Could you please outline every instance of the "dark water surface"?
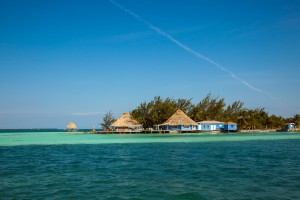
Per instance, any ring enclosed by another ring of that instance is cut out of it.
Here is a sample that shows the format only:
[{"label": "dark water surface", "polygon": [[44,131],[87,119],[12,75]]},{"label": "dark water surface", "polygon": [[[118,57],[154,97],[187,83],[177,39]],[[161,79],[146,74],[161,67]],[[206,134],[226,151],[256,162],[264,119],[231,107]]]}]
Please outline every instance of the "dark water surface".
[{"label": "dark water surface", "polygon": [[300,140],[280,140],[268,141],[261,141],[210,142],[196,143],[157,143],[105,144],[80,144],[5,146],[0,146],[0,199],[171,199],[283,199],[300,199]]}]

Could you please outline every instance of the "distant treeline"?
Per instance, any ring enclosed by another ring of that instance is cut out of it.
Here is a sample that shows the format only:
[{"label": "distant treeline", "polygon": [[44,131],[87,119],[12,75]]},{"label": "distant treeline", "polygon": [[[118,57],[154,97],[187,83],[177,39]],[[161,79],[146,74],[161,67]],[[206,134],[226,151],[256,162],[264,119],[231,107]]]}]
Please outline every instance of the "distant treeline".
[{"label": "distant treeline", "polygon": [[207,120],[215,120],[225,122],[231,121],[238,124],[239,129],[278,129],[283,127],[285,123],[294,122],[299,127],[300,121],[300,114],[295,115],[291,118],[284,118],[280,116],[270,115],[266,112],[264,108],[249,109],[245,107],[243,102],[239,101],[236,101],[229,105],[226,105],[224,98],[214,97],[209,93],[203,100],[196,104],[192,104],[192,99],[176,99],[168,98],[164,99],[159,96],[154,97],[154,99],[149,102],[143,102],[138,107],[131,111],[131,115],[142,124],[144,128],[154,127],[153,125],[161,124],[164,122],[179,109],[183,110],[190,118],[197,122]]}]

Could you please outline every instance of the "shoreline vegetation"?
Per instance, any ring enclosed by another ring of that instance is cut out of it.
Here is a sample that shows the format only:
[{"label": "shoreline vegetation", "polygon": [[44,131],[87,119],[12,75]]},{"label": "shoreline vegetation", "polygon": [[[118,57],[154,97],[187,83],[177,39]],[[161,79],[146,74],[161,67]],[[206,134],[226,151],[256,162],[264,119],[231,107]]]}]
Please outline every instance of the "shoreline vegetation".
[{"label": "shoreline vegetation", "polygon": [[[31,129],[33,128],[23,129],[25,128],[19,129],[16,128],[12,129],[0,129],[0,133],[16,133],[25,132],[23,133],[30,132],[61,132],[77,133],[90,134],[214,134],[223,133],[219,131],[208,131],[204,132],[196,131],[184,131],[180,132],[176,131],[152,130],[132,131],[117,131],[97,129],[78,129],[70,131],[63,129],[54,128],[50,129],[42,128],[37,128]],[[295,133],[300,132],[300,128],[298,128],[292,131],[284,131],[273,129],[265,129],[243,130],[239,130],[233,133],[238,134],[246,134],[267,133],[277,133],[284,132]],[[228,132],[222,132],[226,134]]]},{"label": "shoreline vegetation", "polygon": [[[73,132],[94,133],[99,134],[138,133],[148,134],[155,133],[217,133],[222,131],[220,129],[214,130],[206,130],[202,131],[198,129],[182,129],[175,131],[161,128],[167,120],[179,110],[181,110],[193,121],[198,123],[205,121],[209,121],[225,123],[228,122],[236,124],[237,126],[236,132],[241,133],[252,133],[275,132],[300,132],[300,114],[297,114],[289,118],[284,118],[280,116],[270,115],[266,112],[264,108],[260,108],[250,109],[245,107],[243,102],[237,101],[227,105],[224,98],[214,97],[209,93],[205,98],[198,102],[192,104],[192,99],[178,99],[166,98],[164,99],[159,96],[154,97],[151,101],[141,103],[135,108],[128,113],[123,113],[118,120],[116,119],[111,111],[107,112],[104,116],[101,123],[99,123],[101,129],[78,129],[75,123],[71,122],[68,124],[67,129],[51,128],[6,128],[0,129],[0,132],[25,132],[29,131],[36,132],[55,132],[62,131]],[[138,129],[129,126],[123,128],[121,124],[128,123],[130,120],[132,124],[139,124]],[[288,130],[284,128],[288,123],[293,123],[294,126],[292,130]]]},{"label": "shoreline vegetation", "polygon": [[[292,132],[296,132],[300,131],[300,114],[297,114],[289,118],[284,118],[280,116],[270,115],[265,110],[265,108],[260,108],[250,109],[246,107],[242,101],[236,101],[231,104],[227,105],[224,98],[214,97],[209,93],[205,98],[198,102],[194,103],[193,104],[192,99],[183,99],[163,98],[159,96],[154,97],[154,99],[149,102],[141,102],[136,108],[129,112],[129,113],[133,120],[138,122],[142,126],[143,130],[139,131],[127,129],[123,130],[124,129],[116,130],[112,125],[120,119],[114,118],[113,113],[110,111],[105,114],[101,123],[99,123],[103,131],[91,131],[97,133],[109,133],[146,132],[156,133],[157,132],[169,133],[173,131],[154,129],[158,127],[168,120],[176,111],[181,110],[191,119],[196,122],[207,121],[232,122],[237,125],[237,132],[245,133],[287,131],[283,127],[288,123],[293,123],[294,125]],[[200,133],[204,132],[213,133],[219,131],[208,131],[190,130],[188,131],[178,131],[182,133],[189,132],[193,133],[200,132]]]},{"label": "shoreline vegetation", "polygon": [[94,130],[86,131],[81,131],[85,133],[100,134],[209,134],[228,133],[244,134],[267,133],[277,133],[284,132],[293,133],[300,132],[300,129],[298,128],[297,128],[292,131],[288,131],[272,129],[264,129],[244,130],[239,130],[235,132],[231,132],[211,131],[197,131],[199,130],[191,131],[176,131],[158,130],[154,130],[148,131],[150,130],[136,131],[120,131],[104,130],[100,130],[92,131]]}]

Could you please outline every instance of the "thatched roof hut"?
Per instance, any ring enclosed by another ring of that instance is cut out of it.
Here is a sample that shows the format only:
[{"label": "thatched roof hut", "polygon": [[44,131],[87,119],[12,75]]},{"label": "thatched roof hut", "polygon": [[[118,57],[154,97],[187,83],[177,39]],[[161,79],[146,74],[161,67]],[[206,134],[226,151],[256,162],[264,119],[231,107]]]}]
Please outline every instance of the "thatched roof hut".
[{"label": "thatched roof hut", "polygon": [[77,127],[75,123],[74,122],[70,122],[67,126],[68,131],[69,130],[73,130],[77,129]]},{"label": "thatched roof hut", "polygon": [[123,132],[130,131],[137,131],[142,129],[142,125],[139,122],[132,118],[132,117],[128,112],[124,112],[111,126],[114,131],[125,131]]},{"label": "thatched roof hut", "polygon": [[197,123],[185,114],[182,110],[178,109],[169,119],[162,124],[163,125],[167,125],[176,126],[180,125],[187,126],[191,125],[195,126],[198,125]]}]

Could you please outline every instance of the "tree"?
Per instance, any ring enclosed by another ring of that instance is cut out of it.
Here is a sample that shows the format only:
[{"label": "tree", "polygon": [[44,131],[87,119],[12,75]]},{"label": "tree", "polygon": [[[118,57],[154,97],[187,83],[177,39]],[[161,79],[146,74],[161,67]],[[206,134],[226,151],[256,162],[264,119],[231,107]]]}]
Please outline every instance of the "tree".
[{"label": "tree", "polygon": [[[248,114],[245,108],[244,107],[244,103],[240,101],[235,101],[224,110],[223,120],[226,121],[231,121],[235,122],[237,121],[241,121],[240,119],[246,119],[248,116]],[[245,120],[241,120],[243,121]]]},{"label": "tree", "polygon": [[245,107],[243,102],[239,101],[235,101],[227,107],[224,98],[214,97],[209,93],[208,95],[196,104],[192,104],[191,99],[178,99],[168,98],[164,99],[159,96],[154,97],[154,99],[149,102],[143,102],[135,109],[131,111],[131,115],[146,128],[153,127],[153,125],[158,125],[166,121],[177,109],[181,109],[183,111],[195,121],[197,122],[205,120],[216,120],[225,122],[230,121],[238,123],[238,127],[241,129],[249,128],[254,129],[270,129],[268,128],[277,129],[283,127],[284,124],[288,122],[294,122],[296,126],[300,126],[300,114],[295,115],[291,118],[285,118],[274,115],[269,116],[269,115],[264,108],[249,109]]},{"label": "tree", "polygon": [[242,129],[249,128],[248,125],[248,121],[250,118],[248,111],[249,110],[243,109],[245,110],[240,109],[237,114],[238,114],[237,121],[237,122],[239,129]]},{"label": "tree", "polygon": [[160,124],[164,122],[179,109],[183,110],[184,112],[188,114],[192,109],[193,108],[193,104],[191,103],[191,99],[176,99],[168,98],[164,99],[159,96],[155,96],[154,99],[149,102],[144,102],[140,104],[137,108],[131,111],[131,115],[138,121],[142,124],[144,128],[148,128]]},{"label": "tree", "polygon": [[155,96],[153,100],[148,103],[145,102],[140,104],[137,108],[131,111],[131,115],[138,121],[142,124],[144,128],[149,128],[162,123],[168,119],[179,107],[183,107],[187,108],[190,106],[189,101],[190,100],[181,100],[181,99],[177,101],[173,99],[169,98],[163,99],[159,96]]},{"label": "tree", "polygon": [[191,101],[193,99],[177,99],[176,104],[176,110],[179,109],[180,109],[186,113],[190,113],[193,107],[193,105]]},{"label": "tree", "polygon": [[117,120],[113,117],[113,113],[110,111],[108,112],[104,115],[102,123],[100,123],[102,129],[107,130],[109,130],[111,125],[114,121],[115,121]]},{"label": "tree", "polygon": [[217,97],[213,98],[210,92],[207,96],[196,105],[195,106],[191,106],[190,112],[188,112],[188,113],[194,121],[213,120],[222,120],[222,117],[224,112],[224,108],[226,105],[224,101],[224,98],[219,99],[219,97]]},{"label": "tree", "polygon": [[300,114],[297,114],[293,116],[292,121],[293,122],[295,123],[296,124],[294,125],[298,127],[300,124]]}]

